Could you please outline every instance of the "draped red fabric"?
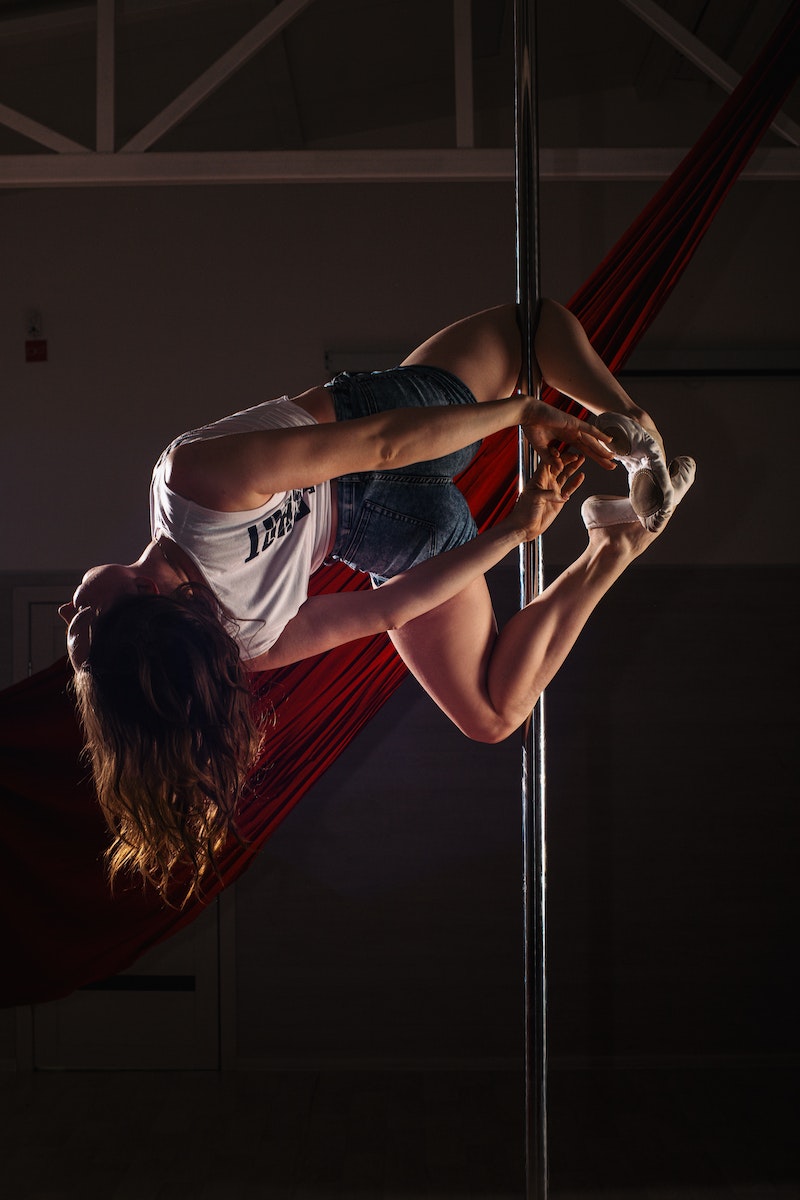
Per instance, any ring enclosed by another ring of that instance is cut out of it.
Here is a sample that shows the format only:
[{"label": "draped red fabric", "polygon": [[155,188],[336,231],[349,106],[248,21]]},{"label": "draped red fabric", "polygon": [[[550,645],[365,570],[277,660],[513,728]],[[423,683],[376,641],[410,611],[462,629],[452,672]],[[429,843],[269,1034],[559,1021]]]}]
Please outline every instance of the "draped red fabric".
[{"label": "draped red fabric", "polygon": [[[80,738],[67,692],[68,669],[65,661],[0,694],[0,871],[2,961],[1,1004],[49,1000],[121,970],[152,945],[196,917],[201,907],[196,904],[181,913],[164,907],[154,893],[131,886],[110,897],[101,860],[107,837],[86,772],[79,760]],[[614,370],[625,361],[674,287],[722,201],[770,123],[797,74],[800,61],[800,0],[794,0],[768,45],[703,136],[570,303],[600,353]],[[366,724],[403,679],[405,670],[385,637],[356,642],[314,659],[256,679],[257,703],[271,714],[270,736],[242,808],[240,824],[247,845],[231,842],[221,860],[223,883],[235,881],[292,807]],[[508,511],[516,495],[516,435],[506,434],[488,440],[459,481],[482,529]],[[342,567],[321,570],[312,582],[314,591],[357,589],[367,581]],[[572,404],[550,393],[553,403]],[[209,886],[209,899],[223,885]]]}]

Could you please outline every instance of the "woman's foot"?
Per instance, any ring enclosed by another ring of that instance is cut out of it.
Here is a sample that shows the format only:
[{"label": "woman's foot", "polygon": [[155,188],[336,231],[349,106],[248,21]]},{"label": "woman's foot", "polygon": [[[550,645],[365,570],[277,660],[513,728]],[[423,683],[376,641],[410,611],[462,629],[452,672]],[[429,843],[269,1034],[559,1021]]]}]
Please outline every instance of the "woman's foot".
[{"label": "woman's foot", "polygon": [[612,412],[606,412],[599,415],[595,423],[599,429],[611,436],[614,457],[624,466],[628,474],[631,505],[636,515],[648,529],[654,532],[672,511],[672,487],[661,444],[637,421],[623,414]]},{"label": "woman's foot", "polygon": [[610,550],[615,558],[620,557],[624,560],[632,560],[645,551],[658,534],[647,530],[639,520],[627,497],[605,496],[599,495],[590,497],[581,506],[581,516],[588,532],[590,548],[596,551]]},{"label": "woman's foot", "polygon": [[632,497],[598,496],[589,497],[582,505],[581,515],[590,537],[590,541],[610,541],[631,552],[634,556],[641,553],[665,527],[669,518],[694,482],[696,471],[695,461],[687,456],[679,456],[670,463],[669,473],[672,496],[672,505],[669,513],[665,513],[655,528],[651,528],[640,518],[635,510]]},{"label": "woman's foot", "polygon": [[661,531],[685,492],[694,480],[695,464],[692,460],[684,456],[674,460],[667,469],[662,444],[637,421],[623,414],[607,412],[600,415],[596,421],[597,427],[612,437],[613,456],[625,466],[629,480],[629,500],[634,514],[651,533]]},{"label": "woman's foot", "polygon": [[621,497],[605,495],[596,495],[586,499],[581,508],[581,516],[587,531],[598,528],[605,528],[622,524],[638,522],[638,518],[628,497]]}]

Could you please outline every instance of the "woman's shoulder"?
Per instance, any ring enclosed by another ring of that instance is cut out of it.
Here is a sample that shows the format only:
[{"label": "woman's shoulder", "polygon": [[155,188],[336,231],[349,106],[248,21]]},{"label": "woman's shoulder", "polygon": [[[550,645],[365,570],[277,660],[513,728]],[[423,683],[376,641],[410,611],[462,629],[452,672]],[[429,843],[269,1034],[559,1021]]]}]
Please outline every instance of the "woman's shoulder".
[{"label": "woman's shoulder", "polygon": [[168,445],[156,468],[168,490],[184,499],[209,510],[220,512],[234,512],[254,510],[270,503],[272,495],[242,488],[240,472],[234,468],[245,447],[241,440],[249,434],[263,435],[274,431],[317,424],[312,414],[285,395],[236,412],[183,434]]},{"label": "woman's shoulder", "polygon": [[173,445],[205,440],[234,434],[295,427],[316,423],[310,412],[285,395],[237,411],[182,435]]}]

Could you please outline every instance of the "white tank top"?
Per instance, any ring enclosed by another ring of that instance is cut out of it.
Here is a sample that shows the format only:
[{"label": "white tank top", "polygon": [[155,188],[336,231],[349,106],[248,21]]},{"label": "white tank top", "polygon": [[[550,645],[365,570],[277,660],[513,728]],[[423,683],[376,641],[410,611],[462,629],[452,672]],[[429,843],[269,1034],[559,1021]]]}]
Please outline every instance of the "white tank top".
[{"label": "white tank top", "polygon": [[276,494],[259,509],[236,512],[220,512],[205,508],[172,492],[164,481],[166,457],[173,448],[185,442],[256,430],[317,424],[311,415],[284,396],[236,413],[178,437],[165,449],[154,468],[150,492],[151,537],[166,535],[194,559],[211,588],[240,625],[236,636],[244,659],[251,659],[270,648],[307,598],[309,577],[323,562],[331,534],[331,483]]}]

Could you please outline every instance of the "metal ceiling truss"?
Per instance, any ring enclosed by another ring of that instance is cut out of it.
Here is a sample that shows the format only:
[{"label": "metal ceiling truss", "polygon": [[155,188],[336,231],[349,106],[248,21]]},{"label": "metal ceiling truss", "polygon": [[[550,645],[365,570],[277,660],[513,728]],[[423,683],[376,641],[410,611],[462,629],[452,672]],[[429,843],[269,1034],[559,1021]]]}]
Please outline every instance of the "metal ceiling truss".
[{"label": "metal ceiling truss", "polygon": [[[471,0],[453,0],[456,142],[454,148],[409,150],[297,150],[209,152],[160,152],[150,149],[265,46],[278,37],[313,0],[283,0],[124,145],[115,147],[115,58],[116,0],[96,0],[95,4],[34,17],[13,19],[0,25],[0,35],[15,36],[96,26],[96,147],[87,147],[0,103],[0,123],[52,152],[0,156],[0,187],[129,186],[176,184],[443,181],[512,181],[514,156],[510,150],[475,148],[472,66]],[[687,150],[658,148],[584,148],[540,150],[540,171],[542,180],[624,181],[655,180],[668,176]],[[619,0],[718,84],[730,92],[741,77],[652,0]],[[780,113],[772,126],[793,148],[760,149],[742,174],[742,179],[783,180],[800,178],[800,127]],[[153,15],[166,8],[189,7],[198,0],[129,0],[128,9],[140,16]]]},{"label": "metal ceiling truss", "polygon": [[[619,0],[623,5],[638,16],[670,45],[714,82],[730,94],[740,82],[741,76],[721,58],[713,52],[698,38],[672,17],[653,0]],[[779,112],[771,128],[794,147],[800,146],[800,127],[785,114]]]}]

